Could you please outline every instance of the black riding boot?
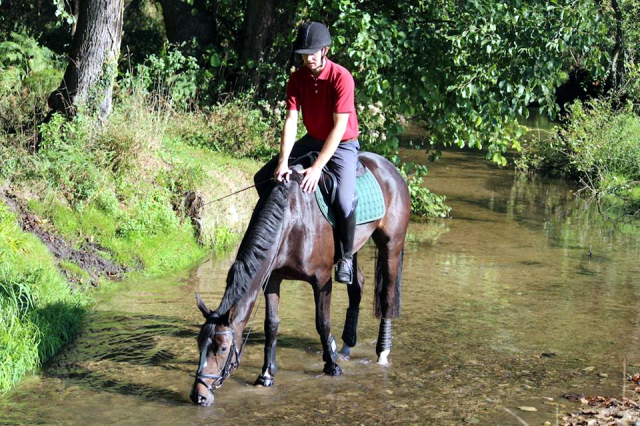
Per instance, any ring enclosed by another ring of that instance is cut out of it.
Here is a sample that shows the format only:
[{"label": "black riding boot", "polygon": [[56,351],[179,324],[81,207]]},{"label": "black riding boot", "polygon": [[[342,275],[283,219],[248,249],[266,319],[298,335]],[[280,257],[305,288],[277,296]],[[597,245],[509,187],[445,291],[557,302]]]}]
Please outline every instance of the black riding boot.
[{"label": "black riding boot", "polygon": [[339,241],[338,245],[340,257],[335,267],[335,280],[340,283],[351,284],[353,279],[353,249],[356,221],[356,212],[355,206],[349,215],[343,220],[336,217],[336,225],[337,237]]}]

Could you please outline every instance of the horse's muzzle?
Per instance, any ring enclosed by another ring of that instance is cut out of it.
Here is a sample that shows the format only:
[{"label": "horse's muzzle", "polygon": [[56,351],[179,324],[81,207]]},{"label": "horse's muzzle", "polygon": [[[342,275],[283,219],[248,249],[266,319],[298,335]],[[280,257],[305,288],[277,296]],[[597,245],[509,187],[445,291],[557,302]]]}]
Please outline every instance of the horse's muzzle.
[{"label": "horse's muzzle", "polygon": [[208,389],[204,386],[196,382],[193,386],[191,391],[190,398],[192,402],[201,406],[210,406],[214,401],[214,394]]}]

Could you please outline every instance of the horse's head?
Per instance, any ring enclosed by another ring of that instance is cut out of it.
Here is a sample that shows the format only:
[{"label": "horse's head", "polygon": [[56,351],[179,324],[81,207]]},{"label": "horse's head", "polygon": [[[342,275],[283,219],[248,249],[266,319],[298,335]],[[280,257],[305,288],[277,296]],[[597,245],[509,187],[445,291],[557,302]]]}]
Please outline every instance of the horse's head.
[{"label": "horse's head", "polygon": [[209,310],[199,295],[196,295],[197,305],[206,320],[201,328],[198,339],[199,356],[199,364],[190,396],[191,400],[195,403],[204,406],[210,406],[214,400],[214,393],[238,366],[240,350],[237,344],[235,329],[231,320],[232,312],[221,316]]}]

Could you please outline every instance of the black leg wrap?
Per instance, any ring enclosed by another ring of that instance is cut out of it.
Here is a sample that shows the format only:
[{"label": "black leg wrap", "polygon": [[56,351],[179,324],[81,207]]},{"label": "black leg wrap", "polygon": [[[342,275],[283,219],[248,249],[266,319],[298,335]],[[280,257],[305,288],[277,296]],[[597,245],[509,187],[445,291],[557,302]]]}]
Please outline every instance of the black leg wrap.
[{"label": "black leg wrap", "polygon": [[268,367],[268,371],[271,375],[275,375],[277,371],[276,354],[276,346],[275,342],[269,347],[264,347],[264,365]]},{"label": "black leg wrap", "polygon": [[376,354],[378,355],[382,352],[386,350],[391,350],[391,319],[383,318],[380,323],[379,333],[376,348]]},{"label": "black leg wrap", "polygon": [[355,347],[357,340],[357,328],[359,313],[359,308],[348,308],[347,310],[345,324],[342,336],[342,339],[345,344],[350,347]]},{"label": "black leg wrap", "polygon": [[335,363],[337,359],[337,353],[336,348],[337,348],[334,337],[330,335],[327,341],[327,347],[324,352],[323,356],[323,360],[327,363]]}]

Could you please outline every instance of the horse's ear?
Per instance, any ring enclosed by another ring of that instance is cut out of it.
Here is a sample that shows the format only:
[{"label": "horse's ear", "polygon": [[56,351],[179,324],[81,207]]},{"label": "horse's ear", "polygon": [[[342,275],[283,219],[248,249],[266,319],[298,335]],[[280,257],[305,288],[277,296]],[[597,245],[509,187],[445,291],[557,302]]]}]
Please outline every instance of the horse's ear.
[{"label": "horse's ear", "polygon": [[202,299],[199,293],[196,293],[195,295],[198,308],[202,313],[206,320],[209,317],[211,313],[210,309],[206,306],[205,302]]},{"label": "horse's ear", "polygon": [[207,319],[212,319],[218,324],[227,325],[231,325],[233,322],[237,313],[237,305],[234,304],[230,309],[225,312],[219,312],[219,310],[213,311]]}]

